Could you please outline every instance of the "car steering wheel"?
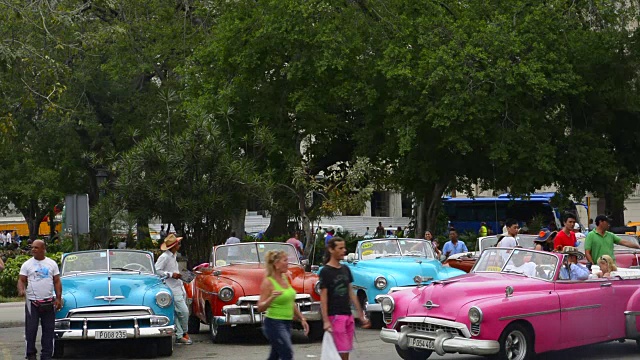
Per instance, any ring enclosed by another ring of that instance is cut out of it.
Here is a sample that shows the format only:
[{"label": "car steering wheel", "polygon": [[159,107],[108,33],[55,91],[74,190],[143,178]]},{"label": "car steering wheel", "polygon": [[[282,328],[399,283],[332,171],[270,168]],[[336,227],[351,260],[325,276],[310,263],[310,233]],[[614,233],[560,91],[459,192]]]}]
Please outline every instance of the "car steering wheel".
[{"label": "car steering wheel", "polygon": [[121,267],[129,270],[142,272],[142,271],[146,272],[150,272],[148,268],[141,264],[137,263],[130,263],[123,266]]}]

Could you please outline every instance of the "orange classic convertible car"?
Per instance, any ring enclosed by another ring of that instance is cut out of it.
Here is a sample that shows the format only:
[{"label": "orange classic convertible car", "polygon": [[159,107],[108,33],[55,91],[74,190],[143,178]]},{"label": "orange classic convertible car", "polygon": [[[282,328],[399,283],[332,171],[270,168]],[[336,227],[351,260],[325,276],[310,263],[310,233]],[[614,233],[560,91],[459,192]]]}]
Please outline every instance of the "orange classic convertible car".
[{"label": "orange classic convertible car", "polygon": [[[289,281],[297,292],[296,303],[311,328],[308,335],[311,340],[321,338],[323,334],[323,326],[320,307],[319,280],[317,275],[306,271],[299,260],[297,251],[290,243],[252,242],[217,246],[213,248],[209,263],[195,268],[196,277],[191,283],[192,300],[189,324],[189,333],[196,333],[200,327],[200,323],[208,324],[211,338],[215,342],[224,342],[240,327],[261,327],[264,314],[257,311],[261,282],[265,275],[265,256],[269,250],[284,251],[289,254]],[[302,329],[301,325],[294,321],[294,328]]]}]

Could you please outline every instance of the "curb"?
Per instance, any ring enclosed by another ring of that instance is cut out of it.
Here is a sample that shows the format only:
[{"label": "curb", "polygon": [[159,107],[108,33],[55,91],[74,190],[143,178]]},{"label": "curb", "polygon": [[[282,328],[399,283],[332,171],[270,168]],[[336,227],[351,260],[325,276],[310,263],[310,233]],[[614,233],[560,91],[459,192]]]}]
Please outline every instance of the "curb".
[{"label": "curb", "polygon": [[16,302],[0,303],[0,308],[13,307],[21,307],[25,305],[25,302],[23,301],[21,302]]},{"label": "curb", "polygon": [[11,321],[9,322],[0,322],[0,329],[5,328],[9,328],[20,327],[24,328],[25,324],[24,321]]},{"label": "curb", "polygon": [[[25,324],[24,319],[17,320],[12,320],[0,320],[0,328],[4,328],[23,327],[24,329]],[[20,312],[22,312],[26,302],[22,302],[18,302],[0,303],[0,309],[21,308]]]}]

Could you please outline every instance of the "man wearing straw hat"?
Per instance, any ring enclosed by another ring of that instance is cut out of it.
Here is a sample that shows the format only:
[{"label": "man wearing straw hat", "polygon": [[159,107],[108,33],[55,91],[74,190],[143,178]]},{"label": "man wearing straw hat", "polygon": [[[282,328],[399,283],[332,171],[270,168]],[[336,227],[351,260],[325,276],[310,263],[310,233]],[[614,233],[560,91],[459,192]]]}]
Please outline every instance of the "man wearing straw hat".
[{"label": "man wearing straw hat", "polygon": [[189,311],[186,302],[185,291],[181,279],[182,276],[179,271],[178,263],[176,257],[177,251],[179,250],[182,237],[177,237],[173,234],[168,234],[160,248],[165,251],[158,259],[155,265],[157,272],[161,275],[167,276],[166,282],[173,294],[175,307],[175,313],[176,335],[177,337],[176,344],[182,344],[191,345],[192,343],[187,332],[188,330],[188,321]]},{"label": "man wearing straw hat", "polygon": [[561,253],[567,254],[563,262],[563,266],[561,268],[559,280],[584,280],[588,279],[590,273],[586,266],[582,265],[578,261],[585,258],[584,254],[575,247],[569,246],[564,246]]}]

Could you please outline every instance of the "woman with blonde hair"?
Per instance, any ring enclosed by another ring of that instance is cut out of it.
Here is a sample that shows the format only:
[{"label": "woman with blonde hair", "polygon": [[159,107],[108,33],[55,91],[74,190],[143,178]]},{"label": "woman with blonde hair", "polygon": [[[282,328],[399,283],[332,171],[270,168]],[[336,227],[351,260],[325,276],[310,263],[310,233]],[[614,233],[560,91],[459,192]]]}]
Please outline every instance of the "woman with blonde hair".
[{"label": "woman with blonde hair", "polygon": [[618,270],[612,258],[608,255],[602,255],[598,260],[598,265],[600,268],[600,272],[597,274],[599,278],[608,277],[610,277],[610,273],[613,271],[617,271]]},{"label": "woman with blonde hair", "polygon": [[265,336],[271,344],[271,349],[268,360],[293,360],[293,352],[291,338],[292,321],[295,317],[300,320],[306,336],[309,331],[309,325],[295,304],[296,292],[289,282],[286,274],[288,270],[288,254],[284,251],[268,251],[266,255],[266,276],[263,280],[261,285],[260,298],[258,302],[258,311],[267,313],[262,328]]}]

